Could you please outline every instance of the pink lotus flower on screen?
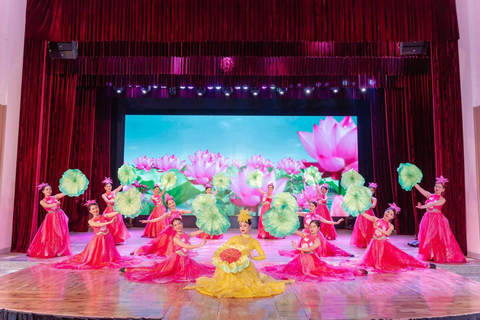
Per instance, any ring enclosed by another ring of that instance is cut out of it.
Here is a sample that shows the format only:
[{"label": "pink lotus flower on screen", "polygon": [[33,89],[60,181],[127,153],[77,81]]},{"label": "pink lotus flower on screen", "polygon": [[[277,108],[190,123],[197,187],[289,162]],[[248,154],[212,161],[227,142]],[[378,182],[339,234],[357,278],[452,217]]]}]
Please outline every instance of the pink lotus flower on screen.
[{"label": "pink lotus flower on screen", "polygon": [[[249,173],[250,173],[257,169],[249,166],[242,171],[240,171],[236,177],[231,177],[231,188],[233,192],[236,196],[236,198],[231,198],[231,202],[237,206],[244,207],[246,206],[251,207],[257,206],[260,203],[263,196],[260,191],[249,186],[246,181]],[[274,195],[285,190],[286,184],[288,179],[284,178],[276,180],[275,172],[273,169],[272,171],[264,175],[264,183],[260,189],[267,192],[269,183],[270,185],[271,183],[274,187],[273,193]]]},{"label": "pink lotus flower on screen", "polygon": [[334,199],[331,206],[331,214],[332,216],[343,217],[347,217],[350,215],[344,211],[342,207],[342,205],[344,197],[341,195],[337,195]]},{"label": "pink lotus flower on screen", "polygon": [[254,155],[249,159],[247,160],[246,165],[249,167],[253,167],[254,169],[258,169],[264,173],[268,172],[268,168],[272,168],[274,167],[271,161],[267,159],[265,160],[263,156],[259,155]]},{"label": "pink lotus flower on screen", "polygon": [[320,120],[319,125],[314,125],[313,132],[298,132],[299,137],[302,144],[307,153],[318,162],[318,166],[320,171],[336,180],[340,179],[342,172],[352,169],[358,170],[357,126],[350,117],[346,117],[339,122],[332,117],[326,117],[326,120]]},{"label": "pink lotus flower on screen", "polygon": [[295,196],[297,200],[297,204],[298,204],[300,208],[307,208],[309,206],[308,202],[305,198],[302,192],[298,194],[294,195]]},{"label": "pink lotus flower on screen", "polygon": [[311,201],[318,201],[319,197],[315,186],[306,186],[302,193],[303,195],[303,196],[307,202],[307,203]]},{"label": "pink lotus flower on screen", "polygon": [[237,169],[241,167],[242,165],[243,167],[243,163],[241,161],[237,160],[232,160],[231,163],[231,165],[236,167]]},{"label": "pink lotus flower on screen", "polygon": [[181,161],[173,154],[170,156],[166,155],[160,158],[155,159],[152,164],[152,166],[156,169],[160,171],[165,172],[171,169],[176,169],[180,171],[182,170],[185,164],[185,161]]},{"label": "pink lotus flower on screen", "polygon": [[198,184],[204,185],[208,183],[212,180],[213,176],[220,172],[223,172],[227,170],[228,166],[227,162],[228,158],[225,158],[219,154],[211,153],[207,150],[204,152],[200,150],[192,156],[188,156],[191,162],[191,165],[186,165],[185,174],[188,177],[194,179],[193,183]]},{"label": "pink lotus flower on screen", "polygon": [[291,158],[284,158],[279,162],[277,164],[277,169],[282,169],[288,174],[299,174],[301,169],[305,168],[303,162],[299,161],[295,161]]},{"label": "pink lotus flower on screen", "polygon": [[134,160],[135,167],[136,169],[148,171],[152,169],[152,166],[153,158],[148,158],[145,156],[141,157],[138,157],[138,158]]}]

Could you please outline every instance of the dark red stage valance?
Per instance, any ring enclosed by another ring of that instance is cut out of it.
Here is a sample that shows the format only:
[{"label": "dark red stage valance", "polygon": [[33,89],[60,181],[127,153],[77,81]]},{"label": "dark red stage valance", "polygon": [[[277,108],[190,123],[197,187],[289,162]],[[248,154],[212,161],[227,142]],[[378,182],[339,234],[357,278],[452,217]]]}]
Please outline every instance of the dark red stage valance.
[{"label": "dark red stage valance", "polygon": [[336,41],[354,42],[452,40],[459,38],[454,0],[301,0],[135,0],[28,0],[26,37],[53,41],[92,40],[98,41],[125,40],[171,42],[226,41]]}]

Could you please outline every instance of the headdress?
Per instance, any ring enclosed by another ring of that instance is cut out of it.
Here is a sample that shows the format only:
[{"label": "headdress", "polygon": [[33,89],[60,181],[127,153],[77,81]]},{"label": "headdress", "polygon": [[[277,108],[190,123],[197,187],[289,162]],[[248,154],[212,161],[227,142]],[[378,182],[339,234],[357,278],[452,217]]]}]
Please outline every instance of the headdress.
[{"label": "headdress", "polygon": [[104,184],[111,184],[111,185],[113,184],[113,180],[109,177],[105,177],[103,181],[101,182]]},{"label": "headdress", "polygon": [[167,193],[164,194],[165,202],[168,202],[168,200],[174,200],[174,198],[172,196]]},{"label": "headdress", "polygon": [[42,190],[42,188],[45,188],[43,187],[50,185],[47,183],[42,183],[38,185],[37,188],[38,190]]},{"label": "headdress", "polygon": [[401,208],[399,207],[394,203],[388,203],[389,207],[394,210],[395,210],[395,211],[397,214],[401,212]]},{"label": "headdress", "polygon": [[271,186],[274,187],[274,184],[273,183],[269,183],[267,187],[267,188]]},{"label": "headdress", "polygon": [[439,184],[445,185],[444,184],[450,181],[444,177],[443,176],[442,174],[440,177],[436,177],[436,182],[434,183]]},{"label": "headdress", "polygon": [[157,187],[161,189],[161,184],[159,183],[155,183],[154,188]]},{"label": "headdress", "polygon": [[378,186],[375,182],[371,182],[368,184],[368,188],[372,188],[376,189]]},{"label": "headdress", "polygon": [[327,189],[328,190],[329,189],[329,185],[326,183],[324,183],[320,185],[321,189],[322,187]]},{"label": "headdress", "polygon": [[210,184],[206,184],[205,187],[205,189],[212,188],[212,185]]},{"label": "headdress", "polygon": [[84,204],[84,206],[88,207],[88,206],[93,204],[97,205],[97,202],[94,200],[87,200]]},{"label": "headdress", "polygon": [[239,212],[241,213],[237,215],[239,224],[240,223],[242,222],[246,222],[248,221],[252,218],[250,214],[250,211],[245,209],[243,209]]}]

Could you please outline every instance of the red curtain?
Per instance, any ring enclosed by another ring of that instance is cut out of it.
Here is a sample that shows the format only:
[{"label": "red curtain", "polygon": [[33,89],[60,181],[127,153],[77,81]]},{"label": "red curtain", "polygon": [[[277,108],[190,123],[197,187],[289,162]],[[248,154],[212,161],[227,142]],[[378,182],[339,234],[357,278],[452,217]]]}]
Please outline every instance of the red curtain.
[{"label": "red curtain", "polygon": [[[371,105],[374,180],[378,183],[379,211],[386,207],[388,202],[395,202],[404,209],[396,221],[397,233],[410,234],[416,233],[421,213],[413,207],[421,198],[414,192],[409,193],[399,189],[395,170],[400,162],[416,163],[424,173],[422,185],[431,190],[436,175],[442,174],[450,179],[452,188],[447,189],[446,215],[461,246],[466,250],[463,153],[457,40],[458,34],[454,0],[403,1],[389,0],[264,0],[201,0],[197,1],[177,0],[138,1],[120,0],[28,0],[25,44],[12,251],[25,251],[44,216],[44,210],[39,207],[40,194],[34,187],[41,182],[50,182],[55,190],[61,175],[67,168],[79,168],[91,180],[91,186],[81,198],[66,198],[62,205],[70,220],[70,230],[86,231],[87,212],[81,205],[86,198],[99,199],[103,191],[100,181],[110,174],[111,111],[109,86],[126,87],[122,95],[128,97],[141,97],[140,90],[134,86],[162,85],[171,86],[185,85],[204,86],[218,84],[225,86],[247,85],[307,86],[322,85],[307,98],[370,99]],[[79,41],[79,58],[75,60],[52,60],[47,56],[46,40]],[[406,40],[431,41],[431,54],[424,56],[399,56],[398,42]],[[232,71],[226,72],[219,67],[224,56],[231,56],[235,64]],[[284,98],[306,98],[300,90],[289,90]],[[159,88],[148,95],[168,98],[167,90]],[[179,97],[194,98],[194,90],[179,91]],[[269,90],[261,92],[260,98],[273,98]],[[347,86],[334,95],[328,87],[343,87]],[[348,87],[368,87],[366,94]],[[249,93],[241,92],[237,97],[246,99]],[[221,92],[214,92],[215,97],[222,97]]]}]

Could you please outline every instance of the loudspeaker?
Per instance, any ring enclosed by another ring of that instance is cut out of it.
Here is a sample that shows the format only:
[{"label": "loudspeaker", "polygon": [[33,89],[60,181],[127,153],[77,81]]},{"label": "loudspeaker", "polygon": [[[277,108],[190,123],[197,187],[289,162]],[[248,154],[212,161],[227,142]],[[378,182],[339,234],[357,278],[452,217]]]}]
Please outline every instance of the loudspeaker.
[{"label": "loudspeaker", "polygon": [[400,45],[400,54],[403,55],[426,55],[428,52],[428,42],[401,42]]},{"label": "loudspeaker", "polygon": [[48,48],[50,55],[51,59],[76,59],[78,55],[77,48],[77,43],[73,41],[74,42],[48,42]]}]

